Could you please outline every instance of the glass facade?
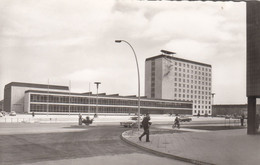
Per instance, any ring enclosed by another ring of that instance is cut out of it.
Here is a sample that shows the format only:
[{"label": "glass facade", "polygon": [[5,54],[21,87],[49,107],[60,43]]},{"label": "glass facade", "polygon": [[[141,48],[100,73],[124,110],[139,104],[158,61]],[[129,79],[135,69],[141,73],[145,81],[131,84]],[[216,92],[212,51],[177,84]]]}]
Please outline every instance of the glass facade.
[{"label": "glass facade", "polygon": [[[138,105],[138,97],[130,97],[98,96],[98,101],[96,95],[84,96],[78,96],[66,94],[63,95],[59,94],[37,93],[33,93],[29,92],[29,112],[42,112],[65,113],[96,113],[96,106],[98,106],[98,113],[136,113]],[[142,98],[140,102],[141,108],[141,113],[145,113],[162,114],[166,113],[191,114],[192,112],[192,102],[186,102],[163,100],[158,100],[144,99]],[[97,101],[99,105],[95,105]]]}]

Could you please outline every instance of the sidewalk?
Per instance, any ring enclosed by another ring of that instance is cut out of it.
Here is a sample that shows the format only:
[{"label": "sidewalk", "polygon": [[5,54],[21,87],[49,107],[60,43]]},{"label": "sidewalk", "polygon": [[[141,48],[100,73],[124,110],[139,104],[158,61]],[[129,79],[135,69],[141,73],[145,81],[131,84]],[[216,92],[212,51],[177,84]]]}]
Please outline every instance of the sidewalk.
[{"label": "sidewalk", "polygon": [[171,126],[167,127],[154,128],[150,130],[150,142],[145,142],[145,136],[140,143],[138,138],[143,130],[137,131],[132,131],[134,130],[127,131],[122,134],[122,139],[127,142],[154,153],[168,157],[196,164],[206,164],[229,165],[253,165],[260,164],[260,135],[247,135],[246,129],[221,130],[222,131],[209,131],[201,130],[183,129],[177,130],[172,133],[158,133],[158,130],[166,129],[170,130]]}]

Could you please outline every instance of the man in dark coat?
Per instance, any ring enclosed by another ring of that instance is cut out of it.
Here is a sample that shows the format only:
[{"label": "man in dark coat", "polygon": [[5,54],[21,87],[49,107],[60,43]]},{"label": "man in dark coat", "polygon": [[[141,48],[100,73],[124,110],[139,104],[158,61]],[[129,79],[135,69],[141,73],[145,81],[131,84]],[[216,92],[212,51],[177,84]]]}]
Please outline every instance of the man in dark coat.
[{"label": "man in dark coat", "polygon": [[146,142],[150,142],[149,137],[149,128],[151,124],[151,122],[149,122],[150,118],[149,114],[146,114],[146,118],[145,116],[142,122],[142,125],[144,130],[143,134],[139,137],[140,142],[142,138],[145,134],[146,136]]}]

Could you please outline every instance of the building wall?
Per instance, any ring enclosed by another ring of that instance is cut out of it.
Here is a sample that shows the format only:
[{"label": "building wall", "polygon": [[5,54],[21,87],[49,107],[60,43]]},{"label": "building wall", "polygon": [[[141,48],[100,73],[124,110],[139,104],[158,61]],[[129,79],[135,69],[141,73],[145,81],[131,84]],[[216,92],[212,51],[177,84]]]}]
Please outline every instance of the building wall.
[{"label": "building wall", "polygon": [[24,106],[24,99],[25,91],[29,90],[34,89],[45,91],[50,91],[48,90],[55,91],[68,91],[68,87],[63,86],[47,85],[40,84],[22,83],[21,83],[14,82],[10,83],[5,86],[4,97],[4,108],[6,112],[14,111],[17,113],[25,113]]},{"label": "building wall", "polygon": [[151,95],[151,61],[146,61],[145,64],[145,96],[149,97],[147,98],[152,98]]},{"label": "building wall", "polygon": [[[27,113],[35,112],[40,113],[56,114],[73,113],[96,113],[96,105],[98,108],[98,113],[137,113],[138,105],[138,97],[129,97],[99,96],[98,99],[98,105],[96,103],[96,95],[88,95],[63,93],[59,92],[60,93],[51,92],[51,93],[35,91],[26,91],[25,96],[25,105]],[[142,114],[148,113],[155,114],[163,114],[168,113],[177,114],[192,114],[192,102],[184,101],[162,100],[142,98],[141,101],[141,105],[140,109]]]},{"label": "building wall", "polygon": [[162,76],[162,59],[156,59],[152,60],[146,61],[145,68],[145,96],[147,96],[149,98],[154,98],[161,99],[162,97],[162,80],[161,82]]},{"label": "building wall", "polygon": [[259,76],[260,70],[260,41],[260,2],[247,2],[247,53],[247,96],[254,96],[259,98],[260,96],[260,74]]},{"label": "building wall", "polygon": [[9,112],[11,111],[11,86],[7,86],[7,84],[4,89],[4,111]]},{"label": "building wall", "polygon": [[24,93],[27,88],[21,87],[12,86],[11,89],[11,111],[14,111],[18,113],[23,113],[24,111]]},{"label": "building wall", "polygon": [[[197,115],[199,112],[201,116],[202,115],[207,114],[211,115],[212,111],[211,103],[212,101],[211,94],[212,78],[212,74],[211,65],[201,63],[183,59],[173,57],[164,55],[160,55],[146,59],[146,64],[150,64],[153,61],[160,61],[159,65],[155,65],[155,70],[161,70],[157,74],[161,76],[156,76],[156,88],[157,86],[156,94],[156,98],[178,100],[193,101],[193,115]],[[146,87],[146,96],[149,97],[149,88]],[[146,78],[145,86],[150,87],[149,83]],[[153,73],[149,72],[148,75]]]}]

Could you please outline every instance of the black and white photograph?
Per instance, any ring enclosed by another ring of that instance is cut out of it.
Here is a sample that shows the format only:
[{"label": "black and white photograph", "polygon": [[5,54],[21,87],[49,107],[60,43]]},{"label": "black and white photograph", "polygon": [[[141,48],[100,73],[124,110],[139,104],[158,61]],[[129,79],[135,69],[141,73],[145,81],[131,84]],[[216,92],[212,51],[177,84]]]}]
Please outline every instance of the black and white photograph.
[{"label": "black and white photograph", "polygon": [[256,165],[260,163],[260,2],[252,0],[219,1],[145,0],[26,0],[0,0],[0,165],[7,165],[161,165]]}]

